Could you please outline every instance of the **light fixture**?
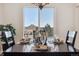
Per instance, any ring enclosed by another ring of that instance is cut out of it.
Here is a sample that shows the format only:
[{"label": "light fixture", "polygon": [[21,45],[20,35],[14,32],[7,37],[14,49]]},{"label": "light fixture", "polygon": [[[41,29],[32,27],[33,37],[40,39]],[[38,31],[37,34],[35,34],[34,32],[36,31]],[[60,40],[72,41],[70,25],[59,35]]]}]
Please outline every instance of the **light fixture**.
[{"label": "light fixture", "polygon": [[50,3],[31,3],[34,4],[36,6],[37,6],[41,9],[48,4]]}]

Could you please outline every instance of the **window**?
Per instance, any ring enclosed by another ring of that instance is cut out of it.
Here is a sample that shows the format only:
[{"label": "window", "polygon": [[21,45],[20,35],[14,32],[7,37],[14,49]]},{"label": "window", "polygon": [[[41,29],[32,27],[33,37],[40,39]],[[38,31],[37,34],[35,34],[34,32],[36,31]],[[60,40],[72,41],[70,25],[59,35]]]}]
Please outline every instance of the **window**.
[{"label": "window", "polygon": [[53,34],[54,22],[53,23],[54,19],[54,8],[44,8],[41,10],[40,11],[40,23],[39,20],[39,16],[38,12],[39,14],[39,9],[37,8],[29,8],[25,7],[23,10],[24,24],[24,35],[29,36],[30,36],[29,33],[32,33],[31,37],[33,35],[33,31],[36,31],[38,28],[39,22],[40,24],[40,30],[44,29],[48,32],[48,36],[53,36]]}]

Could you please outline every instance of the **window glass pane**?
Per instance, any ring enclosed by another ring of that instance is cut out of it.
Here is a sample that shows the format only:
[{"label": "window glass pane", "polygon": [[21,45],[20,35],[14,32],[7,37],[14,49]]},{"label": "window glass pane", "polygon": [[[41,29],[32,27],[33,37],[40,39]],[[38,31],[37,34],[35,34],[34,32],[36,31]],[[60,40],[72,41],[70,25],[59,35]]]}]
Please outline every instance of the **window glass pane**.
[{"label": "window glass pane", "polygon": [[33,31],[37,29],[36,28],[38,25],[38,8],[27,8],[27,7],[23,9],[23,13],[24,23],[23,27],[24,25],[24,29],[23,33],[25,38],[29,38],[33,39]]},{"label": "window glass pane", "polygon": [[36,25],[37,27],[38,25],[38,8],[24,8],[23,11],[24,23],[25,28],[26,27],[31,25],[32,24]]},{"label": "window glass pane", "polygon": [[42,9],[40,15],[41,13],[41,17],[40,24],[41,22],[40,26],[42,27],[45,27],[46,24],[49,24],[52,28],[54,24],[53,25],[54,17],[54,8],[44,8]]},{"label": "window glass pane", "polygon": [[45,28],[46,31],[49,37],[50,35],[52,37],[53,36],[53,32],[54,22],[53,24],[54,18],[54,8],[43,8],[40,12],[41,17],[40,15],[41,19],[40,17],[40,26],[41,28]]}]

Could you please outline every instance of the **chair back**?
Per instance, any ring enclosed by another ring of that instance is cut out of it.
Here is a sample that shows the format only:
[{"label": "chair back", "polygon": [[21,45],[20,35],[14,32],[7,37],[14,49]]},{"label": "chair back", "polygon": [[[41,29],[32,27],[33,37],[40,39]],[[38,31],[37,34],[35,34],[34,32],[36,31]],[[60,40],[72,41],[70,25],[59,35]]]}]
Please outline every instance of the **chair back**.
[{"label": "chair back", "polygon": [[76,38],[77,32],[78,31],[69,31],[67,32],[66,43],[71,45],[74,46]]},{"label": "chair back", "polygon": [[3,50],[5,50],[10,47],[14,45],[15,44],[14,37],[11,32],[12,31],[3,31],[2,34],[3,37],[1,38],[3,39],[5,43],[3,47]]}]

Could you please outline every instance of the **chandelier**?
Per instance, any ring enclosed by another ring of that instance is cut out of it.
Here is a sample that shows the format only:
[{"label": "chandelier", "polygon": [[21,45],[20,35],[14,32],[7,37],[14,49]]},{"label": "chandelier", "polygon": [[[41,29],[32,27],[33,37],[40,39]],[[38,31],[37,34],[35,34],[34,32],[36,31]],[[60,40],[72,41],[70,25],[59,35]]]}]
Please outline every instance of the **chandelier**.
[{"label": "chandelier", "polygon": [[31,3],[34,4],[36,6],[37,6],[41,9],[48,4],[50,3]]}]

